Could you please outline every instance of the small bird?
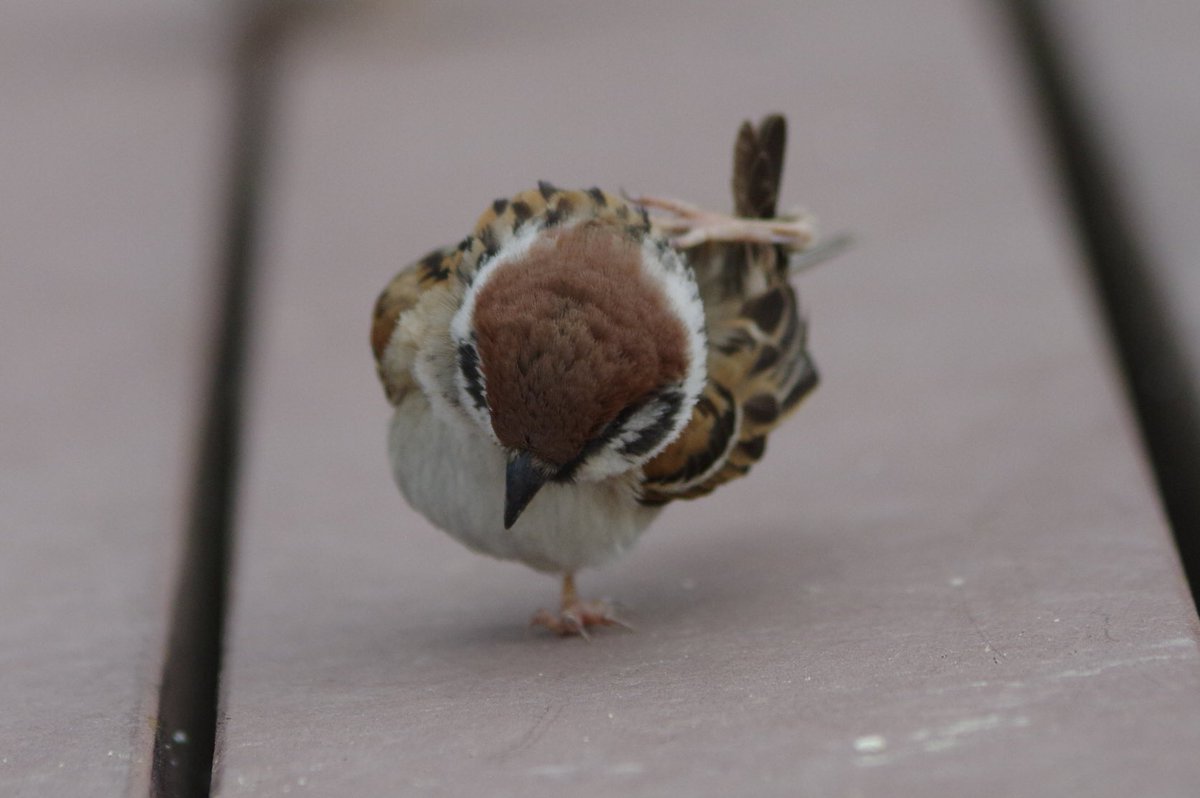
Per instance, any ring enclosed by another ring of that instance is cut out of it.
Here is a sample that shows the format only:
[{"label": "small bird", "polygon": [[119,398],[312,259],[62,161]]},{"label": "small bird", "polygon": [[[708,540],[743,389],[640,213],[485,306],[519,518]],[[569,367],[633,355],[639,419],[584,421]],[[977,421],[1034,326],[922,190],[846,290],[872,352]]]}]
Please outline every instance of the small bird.
[{"label": "small bird", "polygon": [[604,563],[631,546],[664,505],[676,499],[699,497],[748,472],[763,455],[767,436],[817,384],[817,373],[806,349],[807,327],[788,279],[791,256],[819,255],[812,217],[802,214],[775,217],[786,139],[785,119],[773,114],[756,126],[744,122],[736,138],[733,181],[734,215],[709,212],[672,199],[623,197],[597,189],[563,190],[548,183],[492,203],[461,243],[433,251],[396,274],[376,301],[371,336],[378,372],[393,410],[388,448],[395,480],[406,499],[436,525],[473,550],[563,576],[559,612],[539,611],[531,622],[563,635],[586,635],[592,626],[623,625],[607,603],[579,599],[573,577],[579,569]]}]

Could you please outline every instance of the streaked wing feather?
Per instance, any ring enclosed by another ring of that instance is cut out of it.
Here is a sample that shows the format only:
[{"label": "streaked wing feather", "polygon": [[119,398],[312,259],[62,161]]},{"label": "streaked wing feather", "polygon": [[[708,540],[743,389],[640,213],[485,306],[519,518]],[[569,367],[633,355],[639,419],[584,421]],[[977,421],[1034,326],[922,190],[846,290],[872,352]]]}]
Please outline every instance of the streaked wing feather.
[{"label": "streaked wing feather", "polygon": [[676,441],[651,461],[646,468],[641,501],[649,505],[660,505],[677,498],[692,498],[711,491],[710,482],[737,443],[738,417],[739,408],[733,396],[718,383],[710,380],[693,411],[692,419]]},{"label": "streaked wing feather", "polygon": [[374,307],[371,329],[371,344],[379,376],[389,400],[396,404],[412,384],[412,380],[406,369],[399,373],[385,364],[385,354],[402,314],[413,308],[427,291],[447,284],[457,271],[459,253],[456,247],[443,247],[429,252],[419,260],[406,266],[392,278],[378,297]]},{"label": "streaked wing feather", "polygon": [[[805,349],[806,325],[798,311],[794,290],[782,280],[765,293],[744,302],[737,316],[726,319],[716,333],[725,346],[709,346],[709,383],[682,435],[643,468],[643,502],[659,505],[676,498],[695,498],[745,474],[764,454],[768,435],[797,408],[801,400],[818,384],[817,371]],[[775,322],[770,326],[761,326],[757,318]]]},{"label": "streaked wing feather", "polygon": [[[742,244],[707,245],[688,252],[705,301],[709,336],[709,384],[681,436],[644,467],[643,502],[661,505],[673,499],[701,496],[723,484],[746,474],[765,452],[767,437],[817,384],[817,372],[807,352],[807,325],[799,309],[795,292],[787,281],[787,254],[777,247]],[[784,118],[771,115],[756,130],[747,123],[741,127],[735,147],[734,196],[738,213],[745,216],[773,216],[778,194],[786,134]]]},{"label": "streaked wing feather", "polygon": [[394,355],[401,347],[392,346],[404,313],[413,309],[428,292],[438,290],[448,291],[473,279],[481,262],[492,255],[524,225],[534,223],[551,226],[570,221],[593,219],[627,229],[630,235],[640,238],[650,230],[650,222],[644,210],[636,208],[619,197],[594,188],[585,190],[563,190],[543,181],[536,188],[521,192],[510,198],[495,200],[476,222],[473,232],[456,245],[436,249],[403,269],[388,283],[375,304],[371,332],[371,343],[381,381],[389,400],[395,405],[415,383],[408,360]]}]

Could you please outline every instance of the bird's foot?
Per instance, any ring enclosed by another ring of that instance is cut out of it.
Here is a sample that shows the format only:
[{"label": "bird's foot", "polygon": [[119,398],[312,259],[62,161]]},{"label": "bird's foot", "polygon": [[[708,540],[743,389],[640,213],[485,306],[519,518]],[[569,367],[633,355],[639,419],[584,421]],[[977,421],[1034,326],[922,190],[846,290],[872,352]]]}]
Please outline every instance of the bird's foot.
[{"label": "bird's foot", "polygon": [[579,636],[589,640],[588,627],[615,626],[632,629],[630,625],[616,616],[611,605],[604,601],[575,601],[564,604],[559,614],[544,609],[540,610],[531,618],[530,625],[544,627],[554,633],[564,637],[571,636]]},{"label": "bird's foot", "polygon": [[667,216],[655,215],[651,217],[652,225],[671,236],[671,244],[678,249],[687,249],[711,242],[762,244],[779,245],[792,252],[802,251],[812,243],[816,233],[815,219],[802,211],[773,219],[751,219],[704,210],[688,203],[674,199],[644,196],[631,199],[634,203],[646,208],[666,211]]}]

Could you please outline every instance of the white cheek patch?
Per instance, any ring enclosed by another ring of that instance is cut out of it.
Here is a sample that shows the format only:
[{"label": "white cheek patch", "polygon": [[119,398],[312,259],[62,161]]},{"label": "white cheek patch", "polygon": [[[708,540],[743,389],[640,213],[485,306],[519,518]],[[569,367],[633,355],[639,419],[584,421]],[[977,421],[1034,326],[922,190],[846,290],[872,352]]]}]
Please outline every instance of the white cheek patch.
[{"label": "white cheek patch", "polygon": [[482,428],[499,444],[491,425],[491,415],[486,403],[486,384],[475,341],[473,315],[478,294],[497,270],[524,257],[542,230],[541,225],[531,223],[521,228],[515,236],[506,241],[497,253],[481,265],[474,279],[467,288],[461,305],[451,319],[450,332],[455,351],[454,378],[457,402],[461,410]]},{"label": "white cheek patch", "polygon": [[680,387],[683,394],[682,411],[677,413],[676,425],[658,449],[640,461],[647,460],[678,437],[690,419],[691,411],[707,383],[707,351],[705,314],[704,307],[693,272],[682,256],[661,238],[647,235],[642,247],[642,261],[645,271],[661,285],[670,305],[687,332],[689,361],[688,370]]},{"label": "white cheek patch", "polygon": [[672,309],[685,328],[688,339],[689,364],[682,388],[686,398],[685,405],[692,406],[699,397],[707,381],[706,362],[707,358],[706,329],[704,308],[693,272],[682,256],[659,237],[647,236],[642,244],[642,264],[645,272],[661,286]]}]

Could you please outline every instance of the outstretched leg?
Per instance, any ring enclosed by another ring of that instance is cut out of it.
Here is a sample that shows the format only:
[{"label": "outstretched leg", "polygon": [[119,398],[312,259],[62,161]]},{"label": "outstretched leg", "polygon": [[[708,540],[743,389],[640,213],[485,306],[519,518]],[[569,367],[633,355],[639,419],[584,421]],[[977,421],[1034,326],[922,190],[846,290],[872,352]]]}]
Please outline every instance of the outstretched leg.
[{"label": "outstretched leg", "polygon": [[588,639],[587,627],[592,626],[619,626],[630,628],[627,624],[615,617],[610,606],[605,601],[581,601],[577,596],[573,573],[565,573],[563,579],[561,605],[560,613],[556,614],[544,609],[538,611],[531,620],[532,626],[542,626],[559,635],[566,636],[578,635]]},{"label": "outstretched leg", "polygon": [[811,244],[815,234],[815,224],[812,217],[803,213],[771,219],[755,219],[738,217],[704,210],[696,206],[678,200],[655,197],[636,197],[633,202],[646,208],[666,211],[670,216],[651,216],[651,224],[671,236],[671,244],[679,249],[686,249],[710,242],[765,244],[780,245],[793,252],[802,251]]}]

